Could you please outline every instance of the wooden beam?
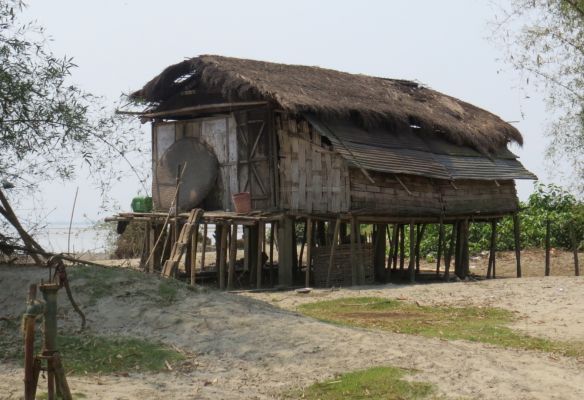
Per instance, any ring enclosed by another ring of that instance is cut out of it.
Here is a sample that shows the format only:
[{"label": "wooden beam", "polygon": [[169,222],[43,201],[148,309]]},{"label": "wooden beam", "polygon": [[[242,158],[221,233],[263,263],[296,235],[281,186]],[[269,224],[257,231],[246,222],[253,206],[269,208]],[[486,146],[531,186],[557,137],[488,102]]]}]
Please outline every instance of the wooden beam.
[{"label": "wooden beam", "polygon": [[171,110],[150,112],[141,113],[141,118],[157,118],[171,116],[183,116],[186,114],[204,112],[216,112],[222,110],[234,108],[256,106],[260,106],[268,104],[266,101],[250,101],[246,102],[230,102],[200,105],[180,108]]},{"label": "wooden beam", "polygon": [[295,244],[293,242],[293,237],[294,223],[292,218],[286,217],[281,220],[278,224],[278,244],[279,258],[278,277],[279,285],[286,286],[292,286],[293,280],[293,276],[292,272],[293,266],[293,253],[292,248]]},{"label": "wooden beam", "polygon": [[365,280],[364,263],[363,249],[362,244],[360,230],[360,224],[358,219],[354,218],[355,222],[356,230],[357,248],[358,266],[359,285],[363,285]]},{"label": "wooden beam", "polygon": [[403,278],[404,271],[405,265],[405,226],[404,224],[400,224],[400,272]]},{"label": "wooden beam", "polygon": [[385,282],[386,278],[387,278],[385,266],[385,262],[387,242],[387,235],[386,233],[388,228],[386,224],[377,224],[376,227],[374,243],[374,261],[375,277],[378,282]]},{"label": "wooden beam", "polygon": [[274,244],[276,225],[277,223],[272,222],[270,226],[270,239],[269,250],[270,254],[269,255],[270,262],[269,277],[270,287],[273,287],[274,283]]},{"label": "wooden beam", "polygon": [[201,263],[200,265],[201,271],[204,271],[205,267],[206,250],[207,244],[208,225],[205,222],[203,230],[202,247]]},{"label": "wooden beam", "polygon": [[449,274],[453,251],[455,248],[455,242],[457,235],[456,223],[452,223],[452,230],[450,238],[448,249],[445,256],[445,267],[444,280],[447,281],[449,280]]},{"label": "wooden beam", "polygon": [[196,278],[196,268],[197,250],[199,238],[199,230],[200,224],[198,221],[194,227],[194,231],[192,235],[191,241],[191,257],[190,282],[191,286],[195,286]]}]

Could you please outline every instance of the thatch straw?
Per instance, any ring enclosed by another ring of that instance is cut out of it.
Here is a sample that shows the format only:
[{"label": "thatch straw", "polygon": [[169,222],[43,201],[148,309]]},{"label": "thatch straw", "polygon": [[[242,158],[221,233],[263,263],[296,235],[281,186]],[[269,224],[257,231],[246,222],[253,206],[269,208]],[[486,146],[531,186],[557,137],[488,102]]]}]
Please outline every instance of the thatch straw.
[{"label": "thatch straw", "polygon": [[389,125],[395,128],[417,125],[423,129],[443,135],[450,141],[462,145],[469,145],[483,152],[493,152],[512,141],[522,144],[522,137],[518,130],[495,115],[470,104],[422,86],[414,82],[351,74],[323,68],[297,65],[289,65],[211,55],[202,55],[168,67],[140,90],[132,94],[133,99],[156,103],[163,102],[181,91],[197,85],[201,85],[221,91],[225,99],[265,99],[292,113],[313,112],[327,118],[357,119],[366,126]]}]

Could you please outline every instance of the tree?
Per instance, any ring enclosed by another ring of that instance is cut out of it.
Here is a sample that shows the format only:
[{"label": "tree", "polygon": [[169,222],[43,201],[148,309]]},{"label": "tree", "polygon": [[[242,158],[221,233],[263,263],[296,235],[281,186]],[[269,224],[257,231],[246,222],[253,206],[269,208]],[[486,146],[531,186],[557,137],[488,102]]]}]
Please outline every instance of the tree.
[{"label": "tree", "polygon": [[547,153],[551,158],[571,161],[575,174],[575,182],[580,190],[584,192],[584,118],[584,0],[512,0],[510,5],[503,9],[495,25],[496,38],[502,42],[506,51],[506,60],[516,69],[522,73],[526,84],[532,83],[545,90],[549,107],[555,117],[549,131],[552,140]]},{"label": "tree", "polygon": [[[126,159],[130,152],[140,150],[141,142],[137,136],[138,129],[132,128],[124,118],[108,110],[102,99],[84,91],[70,82],[71,71],[76,67],[71,58],[58,56],[52,53],[43,28],[33,23],[21,23],[17,17],[25,6],[22,0],[0,0],[0,179],[4,187],[13,187],[11,195],[35,188],[39,182],[73,177],[80,164],[87,165],[92,176],[105,193],[109,184],[119,176],[121,168],[117,160]],[[6,217],[6,206],[0,206],[0,214]]]}]

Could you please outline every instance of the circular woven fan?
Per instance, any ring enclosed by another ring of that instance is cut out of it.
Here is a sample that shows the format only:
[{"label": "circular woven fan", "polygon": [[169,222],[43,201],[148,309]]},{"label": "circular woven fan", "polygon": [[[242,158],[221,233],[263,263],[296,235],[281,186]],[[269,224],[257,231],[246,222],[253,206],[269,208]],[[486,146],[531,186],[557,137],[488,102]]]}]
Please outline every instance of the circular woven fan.
[{"label": "circular woven fan", "polygon": [[209,193],[216,180],[218,168],[218,163],[216,155],[195,138],[184,138],[171,145],[159,160],[156,167],[155,182],[153,193],[154,201],[157,208],[168,210],[172,204],[176,186],[176,179],[179,165],[186,168],[182,176],[178,202],[179,210],[184,211],[197,207]]}]

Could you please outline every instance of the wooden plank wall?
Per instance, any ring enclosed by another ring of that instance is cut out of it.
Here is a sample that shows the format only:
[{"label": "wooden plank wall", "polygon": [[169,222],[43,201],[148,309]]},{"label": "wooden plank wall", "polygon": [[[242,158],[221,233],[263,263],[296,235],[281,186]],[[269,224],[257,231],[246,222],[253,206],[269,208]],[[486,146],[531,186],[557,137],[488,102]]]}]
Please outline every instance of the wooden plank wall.
[{"label": "wooden plank wall", "polygon": [[410,216],[414,217],[439,216],[443,209],[445,215],[455,215],[483,213],[503,213],[516,211],[519,205],[513,180],[500,181],[498,186],[494,181],[483,181],[463,180],[455,181],[454,186],[448,181],[434,179],[409,175],[402,175],[398,176],[410,193],[400,184],[395,175],[369,172],[376,184],[371,183],[359,169],[350,168],[351,190],[351,210],[357,212],[379,214],[387,214],[393,216]]},{"label": "wooden plank wall", "polygon": [[347,164],[341,156],[330,149],[322,139],[305,120],[292,118],[286,115],[280,115],[276,120],[276,127],[279,141],[280,175],[280,208],[295,211],[321,213],[335,213],[348,211],[350,202],[349,175]]}]

